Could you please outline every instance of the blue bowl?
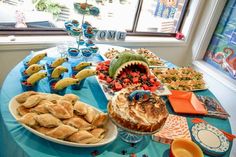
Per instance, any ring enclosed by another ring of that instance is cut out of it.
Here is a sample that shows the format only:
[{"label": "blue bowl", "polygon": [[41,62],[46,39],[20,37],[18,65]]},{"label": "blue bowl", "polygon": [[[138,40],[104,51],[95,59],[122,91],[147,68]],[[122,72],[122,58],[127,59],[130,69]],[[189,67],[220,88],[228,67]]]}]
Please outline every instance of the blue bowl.
[{"label": "blue bowl", "polygon": [[87,47],[92,46],[94,46],[95,45],[93,41],[91,40],[87,40],[85,43],[85,44]]},{"label": "blue bowl", "polygon": [[80,39],[76,41],[78,45],[84,45],[85,41],[82,39]]},{"label": "blue bowl", "polygon": [[76,48],[69,48],[68,50],[68,54],[71,56],[75,57],[78,56],[79,52],[80,51]]},{"label": "blue bowl", "polygon": [[77,84],[70,85],[72,86],[70,87],[74,90],[79,90],[83,87],[85,80],[84,78],[83,80],[82,80]]},{"label": "blue bowl", "polygon": [[59,94],[60,95],[64,95],[66,91],[67,87],[61,90],[55,90],[53,87],[54,84],[60,80],[58,79],[51,79],[49,82],[50,93]]},{"label": "blue bowl", "polygon": [[88,48],[83,48],[82,47],[81,52],[84,57],[90,57],[92,54],[90,49]]}]

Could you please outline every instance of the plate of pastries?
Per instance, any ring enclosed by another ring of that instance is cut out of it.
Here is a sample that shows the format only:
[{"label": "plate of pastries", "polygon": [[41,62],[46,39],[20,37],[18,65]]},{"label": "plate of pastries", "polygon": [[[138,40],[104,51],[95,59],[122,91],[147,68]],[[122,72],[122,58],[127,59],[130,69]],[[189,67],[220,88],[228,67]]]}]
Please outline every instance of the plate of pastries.
[{"label": "plate of pastries", "polygon": [[154,68],[152,71],[162,83],[166,85],[169,89],[173,90],[190,91],[204,90],[208,88],[207,87],[205,82],[203,79],[203,74],[197,71],[190,67],[183,67],[179,68]]},{"label": "plate of pastries", "polygon": [[79,96],[72,94],[66,94],[62,96],[55,94],[35,92],[33,91],[29,91],[20,94],[12,98],[9,104],[9,110],[13,117],[24,127],[31,132],[47,140],[57,143],[70,146],[79,147],[92,147],[101,146],[109,143],[115,140],[117,136],[117,128],[108,118],[107,114],[90,105],[79,100]]}]

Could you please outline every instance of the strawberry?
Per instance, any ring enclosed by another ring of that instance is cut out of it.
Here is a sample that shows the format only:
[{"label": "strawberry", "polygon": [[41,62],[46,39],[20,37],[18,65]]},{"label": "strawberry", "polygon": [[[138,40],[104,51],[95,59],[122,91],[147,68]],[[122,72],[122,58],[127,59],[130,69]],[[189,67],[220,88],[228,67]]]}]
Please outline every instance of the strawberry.
[{"label": "strawberry", "polygon": [[98,78],[102,80],[105,80],[106,78],[106,77],[103,73],[99,73]]}]

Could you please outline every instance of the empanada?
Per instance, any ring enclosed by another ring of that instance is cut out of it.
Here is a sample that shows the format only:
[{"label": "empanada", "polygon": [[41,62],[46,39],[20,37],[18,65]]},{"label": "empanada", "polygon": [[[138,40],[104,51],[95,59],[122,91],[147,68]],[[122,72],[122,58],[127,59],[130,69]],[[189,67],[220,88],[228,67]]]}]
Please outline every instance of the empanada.
[{"label": "empanada", "polygon": [[58,103],[59,104],[63,106],[68,112],[71,116],[69,117],[73,117],[73,113],[74,115],[73,110],[73,104],[72,106],[71,102],[64,100],[59,100]]},{"label": "empanada", "polygon": [[19,121],[31,127],[35,126],[36,124],[37,126],[37,120],[36,122],[35,117],[38,115],[35,113],[28,113],[23,116],[19,118]]},{"label": "empanada", "polygon": [[15,99],[18,103],[24,103],[28,97],[32,95],[36,95],[38,93],[34,91],[27,91],[29,92],[25,92],[17,96]]},{"label": "empanada", "polygon": [[46,99],[47,100],[51,102],[56,103],[56,101],[62,98],[62,96],[55,94],[47,94]]},{"label": "empanada", "polygon": [[30,112],[34,112],[40,114],[49,113],[49,112],[46,107],[48,105],[53,104],[53,103],[47,100],[41,100],[37,106],[33,108],[30,109]]},{"label": "empanada", "polygon": [[59,119],[48,113],[44,114],[42,114],[35,116],[36,121],[38,122],[40,126],[47,127],[55,127],[60,125],[61,123],[61,121]]},{"label": "empanada", "polygon": [[82,142],[82,140],[94,137],[92,134],[85,130],[81,130],[77,132],[68,137],[67,140],[73,142],[80,143],[81,140]]},{"label": "empanada", "polygon": [[65,109],[65,107],[59,104],[52,104],[54,103],[46,105],[46,109],[54,116],[60,119],[67,119],[72,117],[70,113]]},{"label": "empanada", "polygon": [[74,117],[76,118],[71,118],[65,121],[62,121],[66,124],[72,126],[79,129],[80,130],[89,130],[94,128],[94,126],[88,123],[88,122],[81,118],[77,117],[78,118]]},{"label": "empanada", "polygon": [[69,136],[76,132],[78,132],[76,131],[78,130],[73,127],[66,125],[63,124],[46,133],[46,135],[47,135],[54,138],[60,139],[64,139]]},{"label": "empanada", "polygon": [[94,137],[99,138],[104,138],[105,134],[105,129],[101,128],[96,128],[91,131],[90,132]]},{"label": "empanada", "polygon": [[78,99],[79,101],[79,97],[77,95],[73,94],[66,94],[60,99],[70,101],[72,104],[73,106]]},{"label": "empanada", "polygon": [[108,119],[108,118],[107,114],[98,114],[100,115],[96,115],[98,116],[93,120],[92,125],[97,126],[95,127],[100,127],[105,125],[107,123]]},{"label": "empanada", "polygon": [[50,131],[54,129],[55,128],[49,128],[38,126],[34,127],[35,130],[43,134],[45,134]]},{"label": "empanada", "polygon": [[87,105],[84,103],[80,101],[77,101],[74,106],[74,110],[77,115],[83,115],[87,114],[87,111],[88,105]]},{"label": "empanada", "polygon": [[85,116],[84,117],[89,123],[93,123],[91,122],[96,118],[97,114],[97,113],[93,108],[89,107],[87,108],[87,112]]},{"label": "empanada", "polygon": [[27,108],[31,108],[35,106],[42,100],[42,96],[40,95],[31,95],[33,96],[29,96],[24,103],[21,104]]},{"label": "empanada", "polygon": [[22,116],[30,112],[31,111],[27,108],[21,105],[17,107],[17,110],[20,116],[21,115]]}]

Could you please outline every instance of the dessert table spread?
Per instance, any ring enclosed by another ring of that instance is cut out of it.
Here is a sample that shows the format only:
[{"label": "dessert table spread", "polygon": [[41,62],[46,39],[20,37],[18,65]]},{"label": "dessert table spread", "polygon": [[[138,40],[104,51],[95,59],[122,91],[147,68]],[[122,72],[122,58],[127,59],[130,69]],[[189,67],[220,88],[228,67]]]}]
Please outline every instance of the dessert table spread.
[{"label": "dessert table spread", "polygon": [[[44,157],[55,156],[77,157],[98,156],[129,156],[132,152],[138,156],[143,157],[147,156],[152,157],[152,156],[159,157],[169,157],[170,145],[157,142],[152,140],[151,136],[145,136],[142,142],[135,144],[129,144],[121,140],[118,135],[115,141],[107,145],[93,148],[83,148],[67,146],[55,143],[42,138],[28,131],[19,123],[15,120],[9,111],[8,105],[10,100],[15,96],[23,92],[20,82],[21,75],[20,70],[23,66],[23,62],[19,62],[10,72],[7,76],[2,86],[0,98],[1,110],[0,140],[0,156],[15,156],[19,157],[26,156],[34,156],[32,157],[40,156]],[[78,90],[73,90],[67,87],[66,93],[72,93],[78,95],[81,101],[83,101],[105,112],[107,111],[107,100],[98,83],[95,77],[88,77],[82,89]],[[230,133],[231,131],[229,120],[223,120],[215,118],[201,116],[187,115],[183,115],[187,118],[189,129],[193,125],[191,121],[195,117],[201,118],[218,128]],[[39,92],[44,92],[49,93],[49,86],[46,78],[39,82]],[[45,50],[48,54],[48,57],[60,57],[56,48],[52,48]],[[210,96],[214,97],[212,93],[208,90],[204,90],[195,92],[196,95]],[[100,52],[111,48],[115,46],[103,45],[98,45]],[[167,108],[170,114],[175,114],[170,105],[169,101],[166,101]],[[99,55],[93,58],[95,62],[101,61],[104,59]],[[232,146],[232,142],[230,142],[230,148],[224,156],[230,156],[230,151]],[[169,67],[173,67],[175,66],[169,62],[164,63]],[[69,63],[63,64],[69,68],[70,59],[69,58]],[[41,63],[45,61],[47,60],[42,60]],[[166,97],[163,99],[167,100]]]}]

